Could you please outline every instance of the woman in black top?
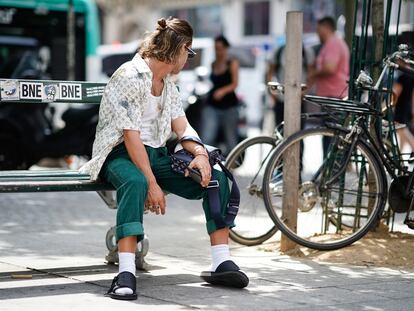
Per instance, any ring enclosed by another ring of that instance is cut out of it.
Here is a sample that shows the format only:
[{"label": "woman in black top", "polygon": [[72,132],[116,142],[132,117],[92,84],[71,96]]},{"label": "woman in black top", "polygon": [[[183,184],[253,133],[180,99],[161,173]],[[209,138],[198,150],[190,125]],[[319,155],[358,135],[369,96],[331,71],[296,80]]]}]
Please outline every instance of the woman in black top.
[{"label": "woman in black top", "polygon": [[[393,92],[395,96],[394,100],[395,106],[394,117],[394,121],[403,124],[409,125],[413,117],[413,113],[414,97],[413,93],[414,91],[414,76],[403,73],[395,80],[393,87]],[[414,152],[414,137],[407,127],[403,127],[396,130],[400,141],[400,150],[402,150],[405,144],[408,143]]]},{"label": "woman in black top", "polygon": [[239,67],[237,60],[229,59],[228,54],[229,43],[224,36],[215,37],[215,50],[216,58],[212,65],[211,79],[213,86],[209,93],[207,100],[207,104],[203,112],[203,120],[202,133],[203,141],[207,144],[215,144],[216,137],[220,127],[224,131],[226,147],[224,151],[226,154],[237,144],[238,140],[237,125],[238,127],[238,100],[235,91],[238,85]]}]

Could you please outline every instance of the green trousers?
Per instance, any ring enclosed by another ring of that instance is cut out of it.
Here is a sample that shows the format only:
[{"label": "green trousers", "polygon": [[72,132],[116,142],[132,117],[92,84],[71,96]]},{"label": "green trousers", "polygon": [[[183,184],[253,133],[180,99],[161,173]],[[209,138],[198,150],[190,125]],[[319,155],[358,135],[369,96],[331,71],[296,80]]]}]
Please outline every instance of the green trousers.
[{"label": "green trousers", "polygon": [[[128,236],[137,236],[139,242],[143,238],[144,234],[143,220],[144,208],[144,204],[147,196],[148,186],[147,180],[142,172],[131,160],[123,142],[113,149],[107,158],[100,172],[100,177],[113,185],[116,190],[117,205],[116,236],[117,241]],[[174,194],[187,199],[196,200],[203,199],[203,207],[206,219],[206,227],[209,234],[221,228],[216,227],[215,223],[211,217],[207,193],[206,189],[192,179],[172,171],[171,166],[171,160],[167,152],[166,147],[154,148],[146,146],[146,149],[152,170],[159,185],[163,191]],[[224,216],[230,195],[228,180],[225,174],[218,170],[213,170],[212,174],[219,182],[220,201],[222,214]]]}]

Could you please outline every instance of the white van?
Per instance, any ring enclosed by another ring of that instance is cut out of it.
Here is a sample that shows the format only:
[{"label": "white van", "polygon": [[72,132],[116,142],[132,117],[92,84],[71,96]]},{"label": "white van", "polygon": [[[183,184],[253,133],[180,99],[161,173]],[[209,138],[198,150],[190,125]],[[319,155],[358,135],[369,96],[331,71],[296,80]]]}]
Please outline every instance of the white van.
[{"label": "white van", "polygon": [[120,43],[101,45],[97,48],[97,54],[100,59],[100,65],[101,65],[99,77],[99,82],[107,82],[114,72],[124,63],[132,59],[134,56],[139,46],[140,42],[139,39],[131,42],[122,44]]}]

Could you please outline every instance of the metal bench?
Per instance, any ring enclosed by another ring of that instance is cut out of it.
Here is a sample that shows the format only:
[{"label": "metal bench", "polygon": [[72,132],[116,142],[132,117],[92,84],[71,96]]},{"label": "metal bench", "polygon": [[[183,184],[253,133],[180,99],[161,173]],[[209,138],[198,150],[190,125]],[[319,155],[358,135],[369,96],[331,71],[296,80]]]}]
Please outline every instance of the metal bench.
[{"label": "metal bench", "polygon": [[[117,209],[116,202],[114,198],[114,189],[112,185],[99,181],[91,181],[88,175],[72,170],[52,169],[54,170],[18,170],[0,171],[0,193],[58,192],[96,191],[110,209]],[[0,104],[5,103],[22,103],[27,104],[34,103],[60,103],[100,104],[105,85],[104,83],[97,83],[70,81],[34,80],[18,80],[2,79],[0,82]],[[108,251],[106,259],[109,263],[113,263],[118,262],[117,246],[115,240],[115,227],[111,227],[108,231],[105,238]],[[146,269],[144,258],[146,256],[149,246],[148,238],[146,238],[138,244],[136,255],[136,265],[138,269]]]}]

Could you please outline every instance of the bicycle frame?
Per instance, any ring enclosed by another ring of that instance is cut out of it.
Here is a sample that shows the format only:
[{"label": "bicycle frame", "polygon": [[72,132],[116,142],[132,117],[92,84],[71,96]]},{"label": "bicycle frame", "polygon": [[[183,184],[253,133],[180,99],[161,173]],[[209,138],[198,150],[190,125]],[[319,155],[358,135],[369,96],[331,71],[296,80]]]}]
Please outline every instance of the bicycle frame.
[{"label": "bicycle frame", "polygon": [[[370,76],[362,71],[356,81],[362,93],[364,99],[360,101],[305,95],[303,100],[312,103],[318,104],[327,110],[327,114],[334,120],[325,121],[325,127],[298,132],[281,147],[272,158],[272,164],[267,171],[266,176],[271,177],[274,172],[281,169],[278,165],[283,164],[285,151],[299,143],[303,142],[309,137],[330,137],[328,152],[310,174],[311,169],[299,175],[301,188],[309,187],[311,195],[317,196],[320,203],[318,207],[322,210],[321,230],[316,229],[315,234],[334,232],[329,226],[333,214],[337,233],[343,230],[342,224],[344,216],[348,216],[345,226],[356,232],[360,229],[366,230],[382,216],[388,193],[386,171],[394,179],[402,175],[410,175],[409,185],[404,185],[407,195],[414,184],[414,172],[409,172],[401,161],[401,155],[395,157],[386,149],[381,127],[384,115],[377,104],[382,103],[383,97],[381,93],[390,91],[383,88],[382,82],[389,68],[398,68],[397,59],[404,59],[408,54],[407,50],[403,47],[384,60],[384,65],[378,79],[374,84]],[[298,235],[292,234],[288,235],[290,230],[282,230],[285,226],[283,218],[275,214],[272,219],[279,224],[282,231],[297,242],[304,239]],[[272,190],[269,186],[266,190],[267,198],[266,205],[271,212],[275,213],[272,198]],[[284,92],[284,86],[277,83],[268,83],[270,91]],[[340,122],[333,113],[344,113],[348,117],[347,122]],[[305,206],[305,210],[299,209],[304,213],[312,209]],[[414,209],[414,199],[410,207]],[[366,223],[362,223],[364,218],[368,219]],[[301,216],[306,218],[306,213]],[[306,234],[307,230],[300,233]]]},{"label": "bicycle frame", "polygon": [[[403,59],[402,56],[405,56],[409,53],[405,46],[401,46],[401,50],[394,52],[391,56],[384,59],[384,66],[375,85],[371,87],[373,82],[370,76],[366,72],[361,72],[356,82],[362,90],[368,91],[372,92],[366,104],[361,102],[308,95],[304,96],[304,100],[310,103],[317,104],[335,111],[343,112],[357,115],[356,120],[350,129],[337,124],[329,123],[325,125],[329,128],[338,129],[349,132],[346,138],[347,142],[351,137],[353,146],[361,135],[373,148],[385,167],[387,172],[394,178],[402,174],[408,174],[407,168],[403,167],[400,162],[392,158],[384,146],[383,139],[379,128],[374,126],[374,136],[369,129],[370,120],[370,116],[374,117],[373,122],[381,121],[382,112],[375,109],[379,93],[384,92],[390,92],[386,89],[382,89],[381,84],[387,71],[391,68],[399,68],[399,65],[393,62],[394,59]],[[341,175],[345,169],[348,162],[351,157],[350,153],[344,163],[344,167],[327,182],[330,183]],[[404,59],[407,63],[413,63],[409,59]],[[412,178],[414,183],[414,176]],[[410,185],[412,184],[410,179]]]}]

